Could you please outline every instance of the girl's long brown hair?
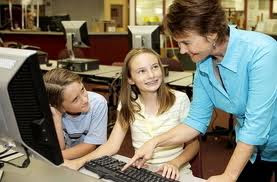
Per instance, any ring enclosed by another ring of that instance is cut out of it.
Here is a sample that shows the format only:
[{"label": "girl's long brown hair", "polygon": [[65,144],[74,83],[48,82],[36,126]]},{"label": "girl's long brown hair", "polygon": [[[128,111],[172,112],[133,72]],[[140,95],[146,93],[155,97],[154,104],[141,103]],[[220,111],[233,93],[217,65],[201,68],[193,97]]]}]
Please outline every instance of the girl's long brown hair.
[{"label": "girl's long brown hair", "polygon": [[159,65],[162,71],[162,75],[163,79],[161,84],[157,92],[158,94],[158,102],[160,105],[158,112],[158,116],[159,115],[165,112],[170,109],[170,107],[174,104],[175,100],[175,96],[170,90],[167,86],[164,81],[164,72],[160,58],[160,56],[154,51],[150,49],[142,48],[138,48],[130,51],[126,56],[122,70],[122,77],[120,93],[121,110],[119,112],[118,116],[118,120],[123,128],[127,128],[135,119],[133,114],[138,113],[142,110],[141,109],[137,103],[135,102],[138,97],[140,93],[138,88],[134,85],[130,85],[128,82],[128,78],[132,77],[131,76],[130,72],[130,62],[137,56],[141,54],[152,54],[157,58],[158,62]]}]

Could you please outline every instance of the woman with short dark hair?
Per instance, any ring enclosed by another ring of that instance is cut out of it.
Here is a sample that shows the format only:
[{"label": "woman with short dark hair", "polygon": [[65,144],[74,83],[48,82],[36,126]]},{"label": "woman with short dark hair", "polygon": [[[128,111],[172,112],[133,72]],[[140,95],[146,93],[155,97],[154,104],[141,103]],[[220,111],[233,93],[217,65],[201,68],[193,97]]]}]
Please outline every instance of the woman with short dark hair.
[{"label": "woman with short dark hair", "polygon": [[277,157],[277,77],[273,76],[277,67],[277,44],[274,39],[262,33],[240,30],[228,25],[222,8],[218,0],[175,0],[169,9],[169,11],[164,20],[165,31],[176,40],[180,48],[182,54],[188,54],[197,66],[194,80],[193,97],[190,110],[188,116],[184,119],[182,124],[162,135],[153,138],[136,151],[135,155],[125,168],[139,159],[142,159],[138,166],[140,166],[151,157],[154,148],[188,141],[201,133],[204,134],[208,128],[214,108],[218,108],[234,115],[238,121],[235,128],[237,144],[230,160],[223,174],[210,177],[208,181],[217,181],[221,182],[236,181],[258,181],[269,182],[274,170],[276,174]]}]

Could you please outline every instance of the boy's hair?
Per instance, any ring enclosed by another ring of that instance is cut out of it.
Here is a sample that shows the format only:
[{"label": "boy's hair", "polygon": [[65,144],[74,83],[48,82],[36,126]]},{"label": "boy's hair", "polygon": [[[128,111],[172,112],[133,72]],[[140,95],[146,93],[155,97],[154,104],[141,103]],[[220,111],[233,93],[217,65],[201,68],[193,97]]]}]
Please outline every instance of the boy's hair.
[{"label": "boy's hair", "polygon": [[174,0],[170,6],[166,15],[163,20],[163,24],[166,32],[175,38],[185,36],[187,32],[194,31],[200,35],[205,36],[210,33],[217,33],[218,36],[217,43],[221,43],[225,40],[228,33],[228,26],[226,18],[225,13],[219,1],[217,0]]},{"label": "boy's hair", "polygon": [[150,49],[142,48],[136,48],[138,49],[133,49],[127,54],[125,58],[124,63],[122,70],[122,77],[120,93],[121,110],[119,112],[118,119],[120,123],[123,128],[127,128],[135,119],[134,117],[134,113],[138,113],[141,109],[137,103],[135,102],[138,97],[140,93],[138,88],[134,85],[130,85],[128,82],[128,78],[131,78],[130,67],[130,61],[131,61],[137,56],[141,54],[150,54],[154,55],[157,59],[162,72],[162,76],[163,78],[160,86],[157,92],[158,92],[158,102],[160,105],[158,112],[158,116],[159,115],[165,112],[170,109],[170,107],[174,104],[175,100],[175,96],[170,90],[167,86],[164,81],[164,75],[165,75],[160,58],[160,56],[154,51]]},{"label": "boy's hair", "polygon": [[64,92],[65,87],[72,83],[76,82],[81,83],[82,81],[81,77],[77,74],[65,69],[57,68],[58,69],[54,69],[47,72],[43,77],[46,89],[50,105],[58,109],[60,109],[64,100],[63,94]]}]

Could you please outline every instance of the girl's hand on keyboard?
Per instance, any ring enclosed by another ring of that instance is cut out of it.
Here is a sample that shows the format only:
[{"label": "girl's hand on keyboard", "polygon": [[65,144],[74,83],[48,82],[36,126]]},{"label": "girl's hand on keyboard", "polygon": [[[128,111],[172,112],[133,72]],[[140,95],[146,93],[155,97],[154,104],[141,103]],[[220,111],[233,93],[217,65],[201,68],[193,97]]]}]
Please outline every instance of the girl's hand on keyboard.
[{"label": "girl's hand on keyboard", "polygon": [[179,170],[177,166],[172,163],[168,162],[169,163],[166,163],[160,166],[156,172],[160,174],[164,177],[171,179],[178,180],[180,175],[179,172]]}]

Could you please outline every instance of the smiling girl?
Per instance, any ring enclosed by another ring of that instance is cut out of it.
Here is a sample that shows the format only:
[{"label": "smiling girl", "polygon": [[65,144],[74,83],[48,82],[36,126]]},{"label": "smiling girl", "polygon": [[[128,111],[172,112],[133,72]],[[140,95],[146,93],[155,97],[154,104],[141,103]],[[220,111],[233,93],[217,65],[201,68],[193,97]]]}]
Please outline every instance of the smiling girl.
[{"label": "smiling girl", "polygon": [[[152,50],[143,48],[144,49],[134,49],[127,54],[122,71],[122,78],[120,96],[120,102],[118,108],[118,117],[115,125],[107,143],[103,144],[93,152],[79,159],[71,161],[65,161],[66,166],[74,169],[78,169],[88,161],[106,155],[112,155],[118,152],[127,132],[129,126],[131,130],[133,148],[137,149],[145,142],[149,140],[153,137],[161,134],[178,125],[183,117],[187,115],[190,104],[188,97],[185,93],[169,89],[164,82],[164,73],[159,55]],[[198,140],[192,140],[183,150],[183,144],[174,145],[169,147],[162,147],[157,149],[148,163],[158,167],[157,172],[168,178],[177,179],[183,175],[191,174],[190,166],[188,163],[197,153],[199,149],[199,145]]]}]

